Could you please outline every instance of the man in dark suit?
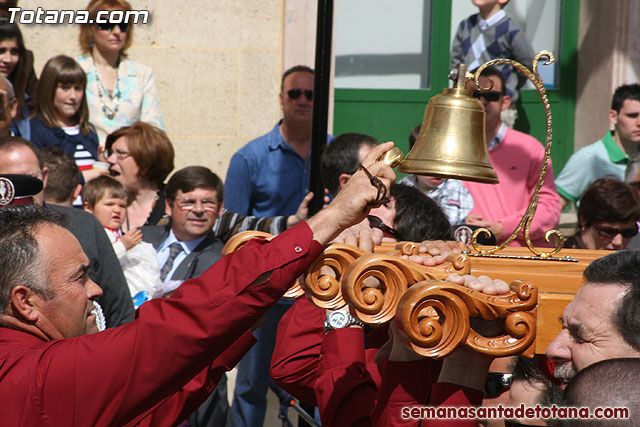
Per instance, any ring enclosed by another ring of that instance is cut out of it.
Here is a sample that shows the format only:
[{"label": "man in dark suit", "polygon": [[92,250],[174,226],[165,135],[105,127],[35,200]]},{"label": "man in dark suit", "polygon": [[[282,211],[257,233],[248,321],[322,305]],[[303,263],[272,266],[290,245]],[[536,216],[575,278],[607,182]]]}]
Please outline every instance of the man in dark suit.
[{"label": "man in dark suit", "polygon": [[166,226],[146,226],[142,228],[143,240],[152,244],[157,250],[159,264],[163,270],[163,281],[181,281],[199,276],[221,257],[223,242],[214,235],[212,229],[223,206],[223,183],[215,174],[205,167],[197,166],[190,166],[177,171],[171,178],[165,187],[166,197],[165,207],[167,215],[172,219]]},{"label": "man in dark suit", "polygon": [[[142,228],[143,240],[152,244],[156,249],[161,270],[161,279],[164,283],[164,290],[168,293],[172,292],[182,281],[199,276],[221,257],[221,251],[224,244],[213,232],[213,227],[223,208],[224,187],[220,178],[206,167],[190,166],[177,171],[170,179],[165,187],[166,199],[165,205],[166,213],[171,219],[170,224],[163,226],[146,226]],[[191,426],[224,426],[228,416],[229,407],[227,397],[226,376],[223,376],[213,392],[208,399],[189,419]]]}]

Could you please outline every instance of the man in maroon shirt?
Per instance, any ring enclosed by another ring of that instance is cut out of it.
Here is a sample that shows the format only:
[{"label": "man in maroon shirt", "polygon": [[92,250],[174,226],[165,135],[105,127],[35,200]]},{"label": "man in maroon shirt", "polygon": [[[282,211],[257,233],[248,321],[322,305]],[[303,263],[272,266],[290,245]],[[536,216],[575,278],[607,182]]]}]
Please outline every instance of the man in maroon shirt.
[{"label": "man in maroon shirt", "polygon": [[[62,227],[63,221],[57,214],[36,206],[0,208],[0,316],[0,410],[5,425],[173,425],[185,419],[209,394],[224,371],[235,364],[252,343],[250,328],[286,291],[291,283],[315,260],[326,244],[343,229],[363,220],[368,212],[367,204],[377,199],[378,191],[363,172],[359,170],[327,209],[270,241],[252,241],[239,250],[223,258],[198,278],[186,281],[170,298],[149,301],[138,308],[135,321],[97,334],[92,302],[103,292],[87,275],[89,261],[74,236]],[[362,162],[387,187],[394,178],[393,171],[377,159],[393,145],[383,143]]]}]

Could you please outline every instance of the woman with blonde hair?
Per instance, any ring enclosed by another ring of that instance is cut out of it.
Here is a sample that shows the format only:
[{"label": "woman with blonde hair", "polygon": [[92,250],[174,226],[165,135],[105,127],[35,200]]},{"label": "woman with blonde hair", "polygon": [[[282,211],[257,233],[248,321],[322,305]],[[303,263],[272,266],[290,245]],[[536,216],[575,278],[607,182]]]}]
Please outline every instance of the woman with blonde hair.
[{"label": "woman with blonde hair", "polygon": [[[108,22],[100,23],[96,16],[102,11],[122,11],[125,19],[128,12],[132,10],[131,5],[125,0],[92,0],[85,9],[89,11],[90,23],[81,25],[79,39],[80,47],[83,53],[77,60],[87,75],[87,86],[86,95],[91,121],[96,127],[100,142],[104,144],[107,135],[120,128],[138,121],[148,122],[162,129],[163,125],[153,74],[150,68],[129,59],[126,50],[131,46],[133,39],[133,24],[122,19],[120,23]],[[108,15],[101,14],[101,20],[109,19]]]}]

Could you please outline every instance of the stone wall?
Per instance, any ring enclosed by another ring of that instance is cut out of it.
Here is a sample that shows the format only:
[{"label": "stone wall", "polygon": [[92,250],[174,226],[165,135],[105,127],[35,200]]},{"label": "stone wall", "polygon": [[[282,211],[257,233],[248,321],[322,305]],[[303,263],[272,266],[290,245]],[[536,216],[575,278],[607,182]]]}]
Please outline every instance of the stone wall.
[{"label": "stone wall", "polygon": [[601,138],[612,127],[608,118],[613,93],[619,85],[631,83],[637,83],[640,78],[640,46],[637,42],[637,29],[640,24],[640,3],[633,0],[619,0],[604,2],[597,0],[583,0],[580,5],[580,18],[575,129],[575,146],[576,150]]},{"label": "stone wall", "polygon": [[[280,76],[283,70],[283,37],[285,0],[190,0],[186,3],[172,0],[129,0],[134,9],[145,9],[151,11],[151,23],[135,27],[134,42],[129,51],[130,59],[153,67],[166,129],[176,149],[176,169],[193,164],[206,165],[224,179],[231,155],[249,140],[270,130],[281,115],[278,98]],[[79,27],[72,25],[27,24],[21,26],[27,48],[34,50],[36,71],[38,75],[47,59],[60,53],[76,57],[79,52],[77,40]],[[21,0],[18,5],[25,10],[46,9],[84,9],[89,0]]]}]

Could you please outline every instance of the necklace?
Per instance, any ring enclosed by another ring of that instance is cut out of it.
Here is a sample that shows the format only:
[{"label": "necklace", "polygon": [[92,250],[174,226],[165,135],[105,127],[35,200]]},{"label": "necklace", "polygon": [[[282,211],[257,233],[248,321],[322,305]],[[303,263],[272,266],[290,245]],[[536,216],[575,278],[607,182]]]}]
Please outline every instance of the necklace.
[{"label": "necklace", "polygon": [[[96,76],[96,81],[98,88],[98,93],[103,112],[108,119],[113,120],[119,109],[120,95],[120,91],[119,86],[120,82],[119,75],[119,61],[116,70],[116,84],[114,89],[113,94],[110,94],[102,83],[100,77],[98,70],[92,57],[94,72]],[[114,103],[114,107],[112,108],[106,105],[104,97],[105,95],[109,98],[112,103]]]}]

